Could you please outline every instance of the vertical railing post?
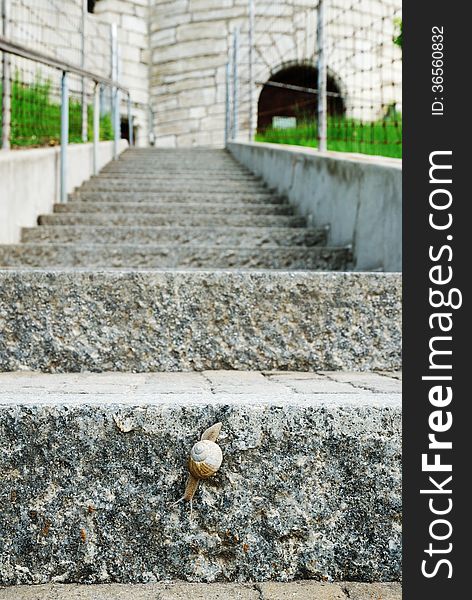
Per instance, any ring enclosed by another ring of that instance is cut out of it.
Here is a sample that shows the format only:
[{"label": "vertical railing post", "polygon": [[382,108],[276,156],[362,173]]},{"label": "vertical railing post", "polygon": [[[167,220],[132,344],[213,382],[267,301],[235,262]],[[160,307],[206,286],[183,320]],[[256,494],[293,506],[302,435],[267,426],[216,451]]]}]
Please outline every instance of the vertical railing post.
[{"label": "vertical railing post", "polygon": [[120,124],[120,92],[119,88],[115,88],[114,116],[114,152],[113,150],[114,159],[118,159],[119,149],[119,142],[121,137]]},{"label": "vertical railing post", "polygon": [[226,63],[225,78],[225,148],[227,147],[230,138],[231,128],[230,100],[231,90],[230,86],[231,74],[231,64],[229,61]]},{"label": "vertical railing post", "polygon": [[238,135],[239,118],[238,114],[239,108],[238,104],[239,96],[238,68],[239,52],[239,29],[235,28],[233,35],[233,103],[232,110],[233,108],[232,131],[232,139],[235,140]]},{"label": "vertical railing post", "polygon": [[67,152],[69,137],[69,100],[68,75],[65,71],[62,73],[61,86],[61,137],[60,160],[60,202],[65,203],[67,200],[67,177],[68,173],[67,156]]},{"label": "vertical railing post", "polygon": [[98,175],[98,148],[100,133],[100,99],[101,85],[96,82],[94,92],[94,101],[93,124],[93,169],[94,175]]},{"label": "vertical railing post", "polygon": [[133,117],[132,112],[132,108],[131,97],[129,93],[128,94],[127,100],[128,118],[129,142],[129,146],[132,147],[134,144]]},{"label": "vertical railing post", "polygon": [[[118,127],[119,103],[119,92],[118,88],[114,87],[111,92],[112,96],[112,121],[114,136],[113,153],[113,157],[115,160],[118,156],[119,127]],[[118,75],[118,58],[117,35],[117,27],[116,23],[111,23],[111,36],[110,40],[111,44],[111,76],[112,80],[117,81]]]},{"label": "vertical railing post", "polygon": [[[117,87],[116,95],[115,118],[115,152],[116,150],[115,158],[118,158],[119,150],[119,143],[121,139],[121,127],[120,110],[122,93],[120,88]],[[121,78],[120,60],[121,58],[120,48],[118,45],[118,38],[116,44],[116,81],[119,82]]]},{"label": "vertical railing post", "polygon": [[248,53],[249,65],[249,118],[249,141],[252,142],[254,138],[254,84],[253,77],[254,68],[253,70],[254,56],[254,43],[255,9],[254,0],[249,0],[249,28],[248,39],[249,49]]},{"label": "vertical railing post", "polygon": [[[110,79],[114,80],[115,70],[115,64],[114,57],[115,59],[114,50],[114,25],[110,23],[110,39],[109,37],[110,45],[109,49],[110,51]],[[111,121],[112,129],[114,128],[114,90],[112,87],[106,90],[106,97],[110,96],[109,97],[110,105]]]},{"label": "vertical railing post", "polygon": [[327,151],[327,65],[326,61],[327,57],[326,17],[326,0],[319,0],[318,5],[317,45],[318,61],[317,59],[318,77],[318,92],[317,115],[318,126],[317,130],[318,146],[319,151]]},{"label": "vertical railing post", "polygon": [[[11,60],[8,52],[3,52],[2,56],[2,135],[1,148],[4,150],[10,150],[11,119]],[[2,20],[1,26],[1,30],[3,37],[8,38],[9,32],[9,9],[10,0],[1,0],[1,4],[2,12],[1,16]]]},{"label": "vertical railing post", "polygon": [[148,118],[148,139],[150,147],[155,145],[154,123],[154,114],[151,106],[149,103],[147,112]]},{"label": "vertical railing post", "polygon": [[[84,77],[81,78],[81,94],[82,116],[82,127],[81,138],[84,143],[88,141],[88,117],[87,110],[86,87],[86,81]],[[84,70],[86,66],[85,62],[86,52],[85,41],[86,17],[88,10],[87,8],[88,4],[87,0],[82,0],[81,29],[81,66]]]}]

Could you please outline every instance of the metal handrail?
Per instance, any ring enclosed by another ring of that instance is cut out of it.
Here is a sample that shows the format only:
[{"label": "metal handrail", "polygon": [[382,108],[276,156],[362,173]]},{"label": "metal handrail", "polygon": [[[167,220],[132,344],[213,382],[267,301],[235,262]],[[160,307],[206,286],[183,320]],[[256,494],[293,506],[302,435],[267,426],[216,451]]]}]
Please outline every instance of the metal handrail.
[{"label": "metal handrail", "polygon": [[[93,110],[93,170],[96,175],[98,170],[99,114],[99,99],[101,86],[109,86],[113,92],[113,120],[114,135],[113,154],[115,160],[118,155],[118,144],[120,136],[119,97],[122,91],[127,97],[127,107],[130,145],[133,145],[133,120],[131,98],[129,89],[121,85],[117,80],[118,71],[116,67],[111,78],[100,75],[68,62],[56,58],[9,40],[4,35],[0,35],[0,49],[4,54],[4,56],[13,55],[46,65],[61,72],[61,133],[60,156],[60,202],[67,202],[67,177],[68,173],[67,150],[69,139],[69,85],[68,78],[69,74],[74,74],[84,79],[89,79],[95,83]],[[2,96],[2,148],[7,150],[11,147],[9,141],[10,127],[10,98],[11,90],[9,84],[9,58],[3,60],[3,76],[4,82]],[[4,0],[2,15],[5,30],[7,4]],[[114,32],[115,46],[112,51],[117,53],[116,38],[116,31]],[[115,56],[115,66],[118,60]]]},{"label": "metal handrail", "polygon": [[14,55],[47,65],[63,72],[73,73],[79,76],[87,78],[97,83],[119,89],[129,96],[129,90],[113,79],[105,77],[84,69],[68,62],[60,60],[48,55],[26,47],[11,41],[0,35],[0,51],[4,51]]}]

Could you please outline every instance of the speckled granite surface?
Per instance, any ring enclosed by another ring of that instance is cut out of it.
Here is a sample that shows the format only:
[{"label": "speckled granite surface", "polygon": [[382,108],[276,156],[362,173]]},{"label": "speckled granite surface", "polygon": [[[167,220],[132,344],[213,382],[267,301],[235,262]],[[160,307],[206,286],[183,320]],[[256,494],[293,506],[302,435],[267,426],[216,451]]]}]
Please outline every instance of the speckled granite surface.
[{"label": "speckled granite surface", "polygon": [[177,216],[189,214],[209,213],[213,214],[228,214],[243,213],[247,215],[294,215],[294,209],[288,204],[271,204],[267,203],[241,204],[235,202],[231,205],[209,202],[199,203],[190,201],[185,204],[168,202],[160,204],[156,202],[125,202],[121,201],[107,202],[82,202],[78,201],[54,205],[54,213],[120,213],[173,214]]},{"label": "speckled granite surface", "polygon": [[182,192],[192,192],[196,189],[210,193],[214,191],[219,192],[223,188],[227,191],[246,192],[253,192],[257,193],[267,189],[261,182],[248,179],[235,180],[208,178],[196,182],[193,178],[185,179],[181,179],[177,176],[173,182],[168,176],[161,181],[151,180],[136,180],[126,179],[120,180],[113,178],[97,179],[84,182],[79,190],[88,191],[133,191],[137,192],[142,191],[152,191],[156,192],[165,191],[173,191],[177,188]]},{"label": "speckled granite surface", "polygon": [[205,271],[24,271],[0,271],[0,371],[31,369],[45,371],[170,371],[216,369],[274,369],[307,371],[319,369],[399,369],[401,362],[401,274]]},{"label": "speckled granite surface", "polygon": [[346,249],[323,247],[280,247],[276,246],[260,247],[236,247],[190,244],[182,246],[175,243],[164,245],[109,243],[86,244],[76,243],[35,243],[0,246],[0,264],[4,267],[34,267],[51,268],[70,267],[105,268],[109,267],[126,268],[228,268],[306,270],[328,271],[345,269],[350,259],[350,252]]},{"label": "speckled granite surface", "polygon": [[161,226],[165,225],[174,226],[229,226],[250,227],[255,225],[263,227],[306,227],[306,218],[297,216],[271,215],[259,215],[233,214],[229,211],[225,214],[217,214],[213,215],[207,212],[203,212],[199,214],[166,214],[112,213],[108,214],[64,213],[39,216],[39,223],[43,225],[72,225],[76,224],[91,225],[126,225]]},{"label": "speckled granite surface", "polygon": [[[30,373],[0,374],[0,531],[0,575],[2,584],[62,582],[150,582],[176,578],[192,581],[249,581],[333,578],[338,580],[391,581],[400,577],[401,537],[401,409],[399,375],[325,373],[321,374],[207,372],[203,373],[43,375]],[[187,504],[172,505],[184,492],[188,452],[203,430],[216,421],[224,423],[219,442],[225,459],[216,476],[200,485],[191,517]]]},{"label": "speckled granite surface", "polygon": [[157,227],[143,226],[139,227],[113,226],[68,226],[64,225],[59,227],[49,226],[23,228],[22,241],[27,242],[97,243],[124,243],[135,244],[158,243],[162,244],[175,243],[180,246],[191,244],[256,248],[263,246],[278,246],[282,247],[297,246],[311,247],[317,245],[326,244],[326,229],[304,228],[273,228],[249,227],[242,229],[238,227],[218,227],[214,226],[198,227],[165,226]]},{"label": "speckled granite surface", "polygon": [[225,192],[223,187],[219,191],[205,192],[200,192],[197,187],[190,195],[188,192],[180,192],[176,190],[164,192],[132,192],[103,191],[95,192],[78,190],[68,196],[71,202],[78,200],[82,202],[115,202],[119,201],[130,202],[149,202],[164,203],[168,202],[185,204],[190,201],[196,202],[221,203],[228,205],[235,203],[254,204],[264,203],[279,204],[286,201],[269,190],[260,191],[256,193],[246,192]]}]

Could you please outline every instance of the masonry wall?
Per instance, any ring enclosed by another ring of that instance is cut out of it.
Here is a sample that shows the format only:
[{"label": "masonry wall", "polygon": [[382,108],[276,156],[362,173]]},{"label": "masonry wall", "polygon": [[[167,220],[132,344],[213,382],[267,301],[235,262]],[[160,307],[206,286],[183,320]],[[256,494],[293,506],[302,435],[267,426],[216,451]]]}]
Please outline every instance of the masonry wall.
[{"label": "masonry wall", "polygon": [[[249,127],[248,48],[248,0],[98,0],[94,13],[87,16],[86,31],[87,68],[110,76],[111,67],[110,44],[110,23],[117,23],[120,49],[120,78],[132,94],[138,145],[146,145],[151,134],[159,146],[223,145],[225,121],[225,71],[233,28],[240,27],[239,128],[240,139],[247,140]],[[393,45],[395,15],[401,8],[401,0],[333,0],[328,16],[329,23],[328,69],[339,85],[345,100],[348,116],[368,120],[382,117],[387,107],[393,104],[401,111],[401,50]],[[258,97],[264,82],[281,69],[294,64],[309,64],[315,67],[317,13],[315,0],[256,0],[255,41],[255,80],[261,82],[254,95],[252,111],[254,126],[256,122]],[[15,39],[80,64],[80,17],[82,0],[12,0],[13,31]],[[375,23],[376,35],[372,37],[370,23]],[[25,4],[34,7],[34,12],[25,10]],[[126,118],[126,107],[122,106],[122,117]]]},{"label": "masonry wall", "polygon": [[[151,0],[150,19],[150,45],[151,51],[150,98],[154,113],[153,120],[157,144],[161,146],[223,145],[225,120],[225,70],[233,27],[240,27],[240,63],[239,126],[240,139],[247,140],[249,127],[248,56],[248,0]],[[331,20],[328,68],[339,84],[346,101],[347,115],[355,118],[374,119],[382,117],[386,107],[394,103],[401,108],[401,50],[393,45],[395,11],[401,8],[400,0],[359,0],[353,12],[351,0],[338,0],[327,17]],[[257,0],[255,26],[255,79],[264,82],[283,67],[296,64],[310,64],[316,67],[316,3],[312,0],[296,0],[289,2]],[[257,115],[257,100],[262,87],[258,86],[254,97],[253,118]],[[369,40],[369,24],[371,20],[379,31]]]}]

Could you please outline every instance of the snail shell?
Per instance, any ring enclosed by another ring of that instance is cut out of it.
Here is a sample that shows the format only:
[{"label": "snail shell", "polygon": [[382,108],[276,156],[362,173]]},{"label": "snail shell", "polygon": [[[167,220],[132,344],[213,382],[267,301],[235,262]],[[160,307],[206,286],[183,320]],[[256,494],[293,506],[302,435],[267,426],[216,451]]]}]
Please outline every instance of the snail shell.
[{"label": "snail shell", "polygon": [[215,474],[221,466],[223,458],[222,450],[216,443],[222,427],[222,423],[218,422],[204,431],[199,442],[193,446],[188,463],[189,475],[183,497],[178,500],[175,504],[183,500],[190,502],[191,510],[192,515],[192,501],[201,479],[205,479]]},{"label": "snail shell", "polygon": [[215,442],[208,439],[203,439],[195,444],[191,451],[188,466],[191,475],[198,479],[205,479],[215,474],[221,466],[223,458],[222,450]]}]

